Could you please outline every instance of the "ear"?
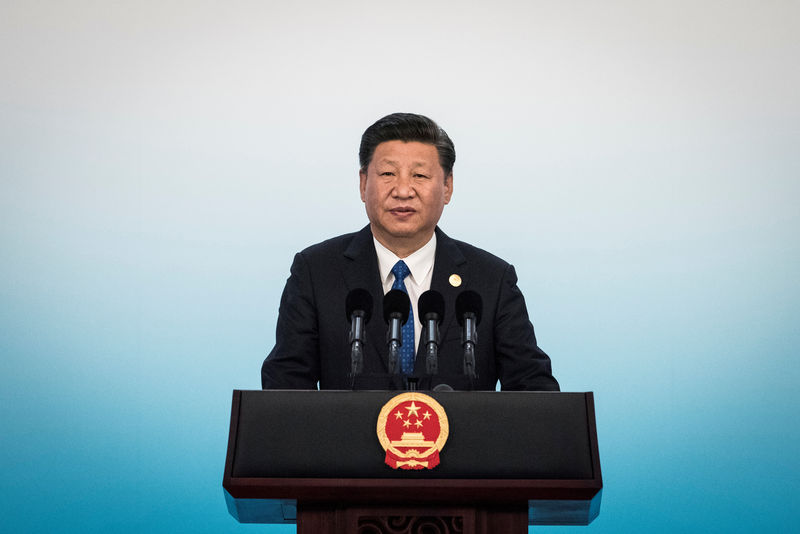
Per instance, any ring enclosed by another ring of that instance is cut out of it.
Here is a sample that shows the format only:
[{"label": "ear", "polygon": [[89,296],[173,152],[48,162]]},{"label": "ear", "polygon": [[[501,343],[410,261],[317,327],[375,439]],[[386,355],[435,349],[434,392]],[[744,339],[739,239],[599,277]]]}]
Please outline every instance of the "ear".
[{"label": "ear", "polygon": [[444,204],[449,204],[453,191],[453,173],[451,172],[445,180],[445,185]]},{"label": "ear", "polygon": [[367,173],[363,170],[359,170],[360,184],[360,194],[362,202],[366,202],[365,194],[366,188]]}]

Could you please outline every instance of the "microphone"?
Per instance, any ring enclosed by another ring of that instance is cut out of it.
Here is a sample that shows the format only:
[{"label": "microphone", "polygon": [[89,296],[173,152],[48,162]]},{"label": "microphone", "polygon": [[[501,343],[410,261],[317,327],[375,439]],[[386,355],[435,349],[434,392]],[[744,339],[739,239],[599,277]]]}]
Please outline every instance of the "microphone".
[{"label": "microphone", "polygon": [[428,290],[421,295],[418,301],[418,313],[422,319],[423,329],[421,343],[424,343],[426,350],[426,366],[427,374],[435,376],[438,372],[438,360],[439,330],[439,325],[443,320],[445,308],[444,298],[440,293],[434,290]]},{"label": "microphone", "polygon": [[384,320],[389,326],[387,333],[387,342],[389,349],[389,372],[392,374],[399,374],[400,368],[398,364],[399,358],[399,351],[402,344],[402,326],[408,321],[411,305],[409,297],[404,291],[397,289],[392,289],[384,296],[383,305],[383,312]]},{"label": "microphone", "polygon": [[462,328],[462,344],[464,351],[464,362],[463,366],[464,372],[472,381],[476,378],[475,361],[475,348],[477,341],[477,326],[480,322],[482,313],[482,299],[475,291],[467,290],[459,294],[456,300],[456,317],[459,324]]},{"label": "microphone", "polygon": [[364,343],[365,325],[370,321],[373,305],[373,299],[369,292],[364,289],[358,288],[350,291],[346,298],[346,315],[350,323],[350,330],[348,341],[351,346],[351,373],[353,377],[363,371],[363,347]]}]

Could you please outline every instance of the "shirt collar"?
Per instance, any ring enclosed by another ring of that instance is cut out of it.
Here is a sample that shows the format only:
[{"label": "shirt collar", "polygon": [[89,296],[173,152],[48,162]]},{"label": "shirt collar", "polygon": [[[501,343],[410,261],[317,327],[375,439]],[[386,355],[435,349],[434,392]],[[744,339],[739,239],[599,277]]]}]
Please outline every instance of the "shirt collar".
[{"label": "shirt collar", "polygon": [[[430,240],[419,249],[407,257],[402,259],[410,270],[410,277],[418,284],[427,277],[433,267],[435,257],[436,243],[436,233],[434,232]],[[373,236],[378,262],[381,279],[382,283],[387,282],[390,276],[393,276],[391,271],[395,264],[401,259],[383,245]]]}]

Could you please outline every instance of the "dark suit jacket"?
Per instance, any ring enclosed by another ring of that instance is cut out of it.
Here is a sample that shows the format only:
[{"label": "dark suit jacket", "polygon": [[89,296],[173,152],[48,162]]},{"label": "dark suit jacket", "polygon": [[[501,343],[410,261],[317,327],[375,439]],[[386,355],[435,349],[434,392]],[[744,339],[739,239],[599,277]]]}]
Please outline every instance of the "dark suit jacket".
[{"label": "dark suit jacket", "polygon": [[[402,379],[388,375],[388,351],[382,311],[383,293],[372,234],[368,226],[358,232],[334,238],[308,248],[295,256],[290,275],[281,299],[275,346],[262,365],[262,386],[266,389],[316,389],[318,381],[320,389],[404,389]],[[470,289],[478,293],[483,299],[482,320],[477,329],[476,364],[477,378],[475,389],[494,390],[499,379],[504,390],[559,390],[558,382],[552,377],[550,359],[537,345],[533,327],[529,320],[523,296],[516,285],[517,279],[513,266],[483,250],[450,238],[437,228],[437,242],[431,288],[441,293],[445,301],[445,317],[440,327],[439,374],[435,377],[425,377],[425,350],[418,355],[414,374],[420,376],[420,389],[431,388],[443,382],[458,390],[469,389],[470,385],[463,373],[463,350],[461,344],[461,329],[455,317],[455,299],[460,292]],[[373,295],[372,319],[366,326],[364,357],[364,373],[351,382],[350,371],[349,322],[344,308],[348,292],[356,288],[364,288]],[[452,274],[458,274],[462,281],[460,287],[453,287],[448,280]]]}]

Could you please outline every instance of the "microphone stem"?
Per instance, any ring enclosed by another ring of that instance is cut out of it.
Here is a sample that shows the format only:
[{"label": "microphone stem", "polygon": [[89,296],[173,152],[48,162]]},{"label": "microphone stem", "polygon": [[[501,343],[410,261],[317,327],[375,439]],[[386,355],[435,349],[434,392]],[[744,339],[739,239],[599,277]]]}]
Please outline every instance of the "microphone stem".
[{"label": "microphone stem", "polygon": [[400,344],[397,340],[393,339],[389,342],[389,370],[390,374],[399,374],[399,365],[398,367],[399,355]]},{"label": "microphone stem", "polygon": [[360,374],[363,368],[363,348],[362,344],[360,340],[356,340],[352,343],[351,350],[351,371],[353,376]]},{"label": "microphone stem", "polygon": [[427,344],[426,366],[427,374],[432,375],[436,375],[438,372],[438,348],[437,343],[432,341]]},{"label": "microphone stem", "polygon": [[425,316],[426,322],[424,333],[426,346],[426,368],[427,374],[432,376],[438,374],[438,353],[439,335],[438,322],[439,318],[437,314],[430,313]]},{"label": "microphone stem", "polygon": [[474,379],[476,375],[475,370],[475,354],[474,350],[475,346],[471,341],[467,341],[464,345],[464,372],[470,379]]},{"label": "microphone stem", "polygon": [[362,339],[364,334],[364,311],[357,310],[352,314],[351,323],[351,331],[350,335],[351,347],[351,374],[354,376],[361,373],[363,369],[363,343]]}]

